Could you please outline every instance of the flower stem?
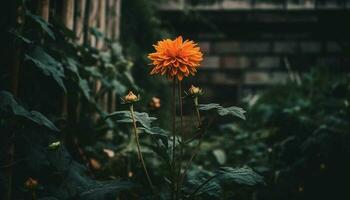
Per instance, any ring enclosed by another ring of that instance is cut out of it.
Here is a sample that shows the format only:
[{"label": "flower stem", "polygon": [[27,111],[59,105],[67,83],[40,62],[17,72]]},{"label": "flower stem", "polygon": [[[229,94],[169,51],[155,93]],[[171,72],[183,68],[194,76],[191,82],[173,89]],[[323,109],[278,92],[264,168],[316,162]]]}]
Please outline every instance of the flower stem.
[{"label": "flower stem", "polygon": [[[190,165],[192,165],[191,164],[195,157],[198,153],[203,140],[203,134],[204,133],[200,134],[200,137],[197,145],[191,156],[186,165],[183,173],[180,179],[179,184],[180,185],[182,185],[183,182]],[[192,100],[194,100],[194,105],[196,112],[198,124],[199,128],[201,125],[201,118],[200,113],[198,107],[198,97],[196,97]]]},{"label": "flower stem", "polygon": [[175,153],[176,139],[175,141],[176,135],[176,77],[174,77],[173,80],[173,85],[172,100],[173,122],[172,126],[173,125],[172,129],[173,135],[172,154],[172,199],[175,199],[176,184],[176,168],[175,157]]},{"label": "flower stem", "polygon": [[194,104],[196,112],[197,118],[198,126],[201,126],[201,118],[200,113],[198,107],[198,97],[196,97],[192,100],[194,100]]},{"label": "flower stem", "polygon": [[[181,139],[180,152],[179,167],[178,165],[177,179],[180,180],[182,164],[183,160],[183,143],[184,139],[183,124],[183,113],[182,90],[182,86],[181,81],[179,81],[178,88],[179,107],[180,111],[180,127]],[[176,198],[178,197],[180,190],[179,183],[178,181],[178,185],[176,193]]]},{"label": "flower stem", "polygon": [[137,146],[138,153],[138,157],[141,164],[145,173],[150,186],[153,192],[154,188],[148,172],[142,155],[140,146],[139,139],[137,131],[136,121],[135,119],[133,106],[131,103],[130,107],[130,111],[133,124],[133,129],[135,137],[135,141]]},{"label": "flower stem", "polygon": [[37,198],[35,190],[33,190],[32,193],[32,200],[37,200]]}]

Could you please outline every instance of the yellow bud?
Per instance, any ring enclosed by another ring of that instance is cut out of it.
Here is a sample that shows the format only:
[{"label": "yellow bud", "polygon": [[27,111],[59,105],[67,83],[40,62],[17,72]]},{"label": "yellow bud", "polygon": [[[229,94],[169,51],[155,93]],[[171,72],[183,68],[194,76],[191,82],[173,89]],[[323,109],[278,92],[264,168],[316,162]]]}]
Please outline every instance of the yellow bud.
[{"label": "yellow bud", "polygon": [[192,95],[200,95],[202,93],[202,89],[198,87],[196,87],[192,85],[191,86],[189,90],[189,94]]},{"label": "yellow bud", "polygon": [[38,181],[30,177],[25,181],[25,187],[30,190],[34,190],[36,189],[38,185]]},{"label": "yellow bud", "polygon": [[138,97],[131,91],[124,97],[124,101],[127,103],[129,103],[133,102],[138,101]]}]

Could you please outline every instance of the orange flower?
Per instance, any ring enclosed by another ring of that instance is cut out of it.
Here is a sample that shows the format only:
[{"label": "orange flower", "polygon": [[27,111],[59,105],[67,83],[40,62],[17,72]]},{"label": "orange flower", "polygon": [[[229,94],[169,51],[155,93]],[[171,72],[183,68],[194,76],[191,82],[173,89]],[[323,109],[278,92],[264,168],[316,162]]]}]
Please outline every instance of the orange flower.
[{"label": "orange flower", "polygon": [[159,74],[163,75],[166,74],[169,79],[176,77],[181,81],[184,77],[188,77],[191,73],[191,75],[195,75],[197,69],[200,65],[200,63],[203,59],[203,55],[200,51],[200,48],[193,41],[187,40],[183,41],[183,38],[180,36],[174,40],[166,39],[158,42],[157,45],[154,45],[156,52],[148,55],[148,58],[152,60],[154,66],[150,74]]}]

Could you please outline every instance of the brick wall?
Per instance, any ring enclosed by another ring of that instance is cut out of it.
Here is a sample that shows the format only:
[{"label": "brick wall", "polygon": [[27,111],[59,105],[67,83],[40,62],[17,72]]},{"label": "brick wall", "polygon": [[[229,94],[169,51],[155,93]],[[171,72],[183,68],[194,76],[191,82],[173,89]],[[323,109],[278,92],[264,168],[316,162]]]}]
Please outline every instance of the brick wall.
[{"label": "brick wall", "polygon": [[[333,66],[337,67],[342,66],[345,68],[349,60],[344,54],[341,41],[330,40],[328,41],[306,40],[251,40],[247,41],[233,40],[223,40],[201,39],[198,43],[205,55],[200,72],[198,75],[196,83],[206,87],[206,89],[212,95],[226,95],[238,101],[243,97],[251,93],[254,93],[272,84],[284,83],[289,77],[287,65],[294,71],[301,73],[305,72],[313,66]],[[224,103],[226,99],[221,99]]]},{"label": "brick wall", "polygon": [[[340,3],[333,7],[325,1],[313,1],[311,5],[309,0],[299,1],[300,7],[292,7],[293,1],[288,0],[286,6],[281,7],[271,4],[272,7],[263,9],[250,1],[238,0],[223,0],[221,7],[212,6],[213,9],[202,9],[197,6],[189,7],[185,13],[183,7],[171,9],[160,8],[162,19],[181,35],[194,40],[198,42],[205,56],[200,72],[196,77],[190,80],[190,82],[200,85],[206,90],[208,99],[206,101],[214,101],[228,104],[239,101],[248,94],[255,93],[272,85],[285,82],[292,76],[290,72],[304,73],[312,67],[327,66],[334,68],[334,72],[350,72],[350,60],[349,56],[350,42],[350,27],[347,23],[350,19],[350,8],[344,4]],[[234,4],[234,2],[246,3],[248,7],[242,7]],[[176,1],[184,4],[187,0]]]}]

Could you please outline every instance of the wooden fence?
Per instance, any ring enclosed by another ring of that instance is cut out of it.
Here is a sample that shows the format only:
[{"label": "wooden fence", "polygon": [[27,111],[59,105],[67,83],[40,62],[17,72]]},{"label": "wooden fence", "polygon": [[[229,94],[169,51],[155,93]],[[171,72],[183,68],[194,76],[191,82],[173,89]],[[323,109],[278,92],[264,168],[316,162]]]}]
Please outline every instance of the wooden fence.
[{"label": "wooden fence", "polygon": [[[76,34],[76,39],[79,44],[88,44],[98,49],[103,50],[106,48],[103,38],[98,38],[89,32],[90,28],[95,28],[104,35],[107,39],[114,40],[118,40],[120,33],[121,2],[121,0],[65,0],[61,1],[39,0],[37,2],[37,15],[41,16],[43,19],[49,22],[53,17],[57,17],[61,18],[64,25]],[[97,101],[103,110],[109,112],[115,110],[116,104],[116,91],[112,91],[100,97]],[[69,110],[73,111],[74,118],[78,118],[78,115],[74,114],[79,112],[80,105],[69,105],[67,95],[64,95],[62,102],[62,109],[63,117],[69,116]],[[94,84],[94,93],[98,93],[101,88],[101,82],[97,80]]]}]

